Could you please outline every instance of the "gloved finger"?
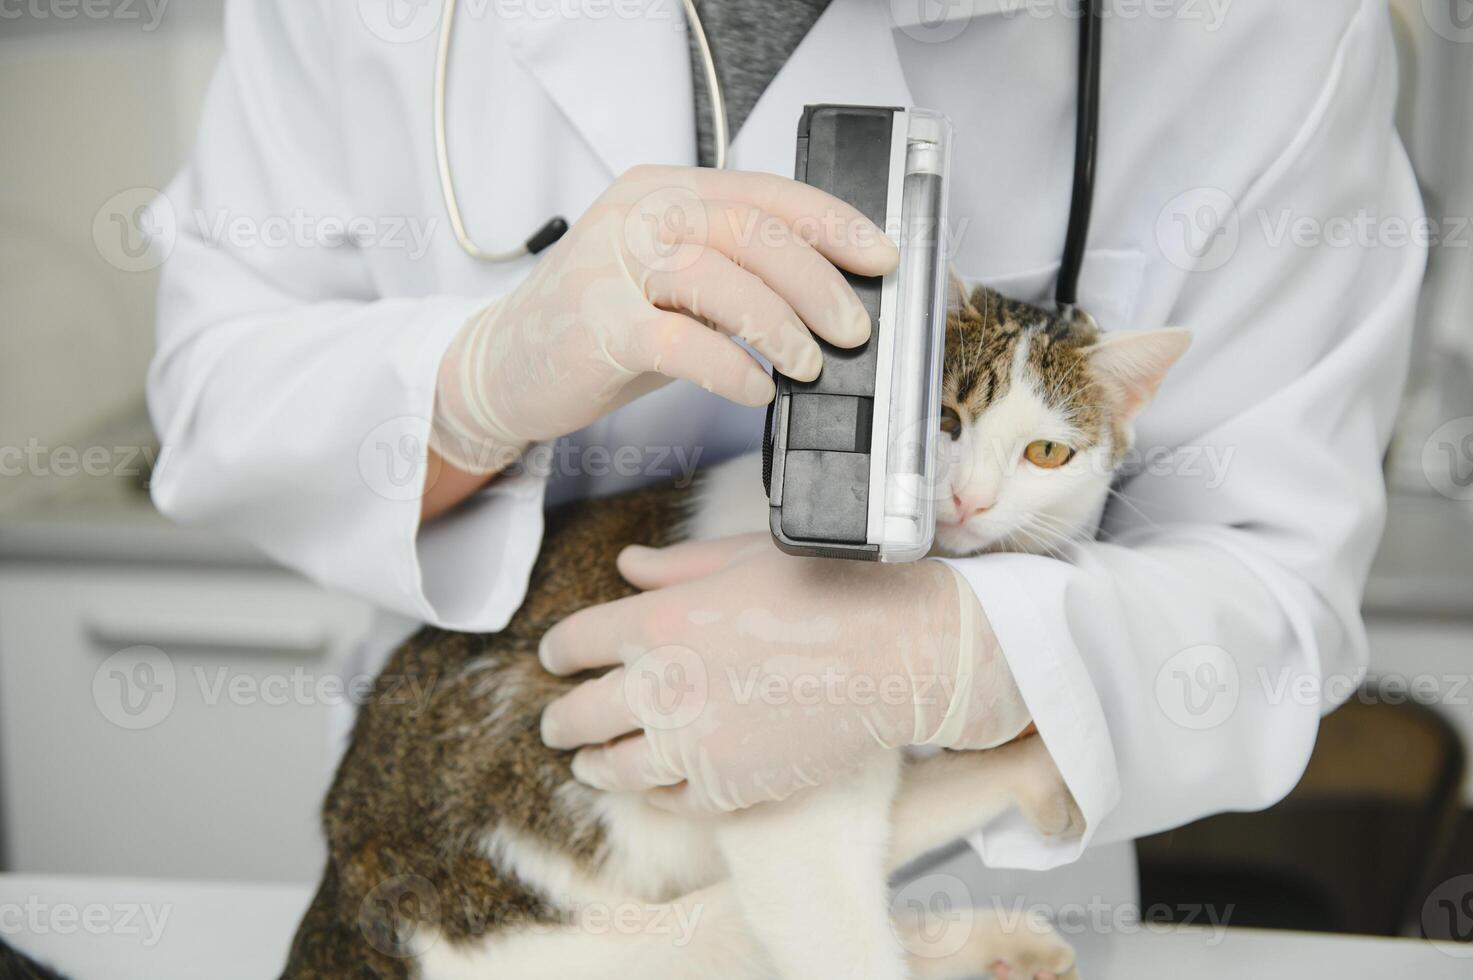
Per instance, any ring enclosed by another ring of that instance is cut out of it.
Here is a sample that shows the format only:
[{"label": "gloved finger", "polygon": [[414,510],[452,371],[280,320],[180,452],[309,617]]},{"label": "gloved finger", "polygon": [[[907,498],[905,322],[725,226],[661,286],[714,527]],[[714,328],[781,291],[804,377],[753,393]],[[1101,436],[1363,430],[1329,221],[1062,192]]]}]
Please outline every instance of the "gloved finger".
[{"label": "gloved finger", "polygon": [[638,644],[640,638],[638,628],[644,596],[637,595],[586,608],[568,616],[544,633],[539,645],[539,659],[544,669],[556,675],[568,675],[584,670],[621,665],[620,648]]},{"label": "gloved finger", "polygon": [[639,734],[606,747],[582,749],[573,759],[572,770],[575,778],[589,786],[609,792],[642,792],[658,786],[671,785],[683,781],[684,775],[672,771],[658,759],[646,737]]},{"label": "gloved finger", "polygon": [[706,228],[687,227],[682,234],[697,237],[709,248],[715,249],[754,274],[791,306],[811,332],[838,346],[847,348],[861,345],[868,339],[871,329],[870,316],[840,270],[778,218],[741,203],[708,204]]},{"label": "gloved finger", "polygon": [[674,785],[657,787],[646,792],[643,797],[651,806],[662,811],[691,819],[714,818],[724,812],[713,808],[707,805],[695,795],[688,781],[684,781]]},{"label": "gloved finger", "polygon": [[753,357],[726,337],[680,313],[657,311],[651,322],[638,324],[629,333],[623,349],[615,354],[619,364],[627,370],[655,373],[691,382],[734,403],[754,407],[765,405],[775,397],[774,382]]},{"label": "gloved finger", "polygon": [[644,799],[653,807],[662,811],[690,818],[707,819],[741,810],[780,802],[806,787],[796,784],[782,793],[768,793],[765,797],[751,800],[745,800],[727,795],[719,799],[713,799],[700,792],[687,780],[672,785],[658,786],[643,792]]},{"label": "gloved finger", "polygon": [[773,174],[700,168],[695,174],[696,192],[706,200],[724,200],[741,202],[780,219],[834,265],[864,276],[883,275],[893,270],[898,262],[898,250],[881,229],[851,205],[815,187]]},{"label": "gloved finger", "polygon": [[760,532],[704,541],[685,542],[664,548],[653,548],[637,545],[628,546],[621,551],[617,560],[618,569],[627,582],[644,591],[663,588],[707,576],[775,547],[772,543],[770,534]]},{"label": "gloved finger", "polygon": [[655,271],[645,282],[646,297],[654,304],[665,309],[681,309],[710,322],[725,333],[743,338],[784,374],[802,382],[816,379],[822,366],[822,352],[792,306],[769,287],[761,278],[743,269],[716,249],[704,249],[692,265],[677,271]]},{"label": "gloved finger", "polygon": [[629,703],[625,693],[626,671],[622,668],[617,668],[602,676],[585,682],[547,706],[542,713],[540,731],[543,744],[555,749],[573,749],[588,745],[599,745],[641,730],[642,726]]}]

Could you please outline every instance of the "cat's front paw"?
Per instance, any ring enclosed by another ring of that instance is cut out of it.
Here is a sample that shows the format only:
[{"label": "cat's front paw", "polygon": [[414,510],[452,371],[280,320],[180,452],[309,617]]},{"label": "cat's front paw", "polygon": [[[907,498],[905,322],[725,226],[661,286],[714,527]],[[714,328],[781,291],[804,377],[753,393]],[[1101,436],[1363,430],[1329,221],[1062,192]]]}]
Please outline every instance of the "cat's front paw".
[{"label": "cat's front paw", "polygon": [[1024,815],[1039,833],[1049,837],[1066,839],[1081,836],[1085,829],[1085,820],[1072,794],[1061,781],[1052,785],[1035,787],[1033,792],[1020,793],[1019,804]]},{"label": "cat's front paw", "polygon": [[1079,980],[1079,974],[1071,951],[1066,946],[1067,955],[1054,950],[1045,950],[1041,956],[1023,954],[1014,959],[1000,959],[991,964],[985,976],[998,980]]},{"label": "cat's front paw", "polygon": [[1025,818],[1044,836],[1059,838],[1068,838],[1081,836],[1085,829],[1085,819],[1074,798],[1040,738],[1035,734],[996,751],[1007,753],[1012,791]]},{"label": "cat's front paw", "polygon": [[1030,912],[998,912],[976,909],[962,909],[943,914],[929,913],[896,922],[915,980],[956,980],[981,974],[996,980],[1079,980],[1075,952],[1046,919]]}]

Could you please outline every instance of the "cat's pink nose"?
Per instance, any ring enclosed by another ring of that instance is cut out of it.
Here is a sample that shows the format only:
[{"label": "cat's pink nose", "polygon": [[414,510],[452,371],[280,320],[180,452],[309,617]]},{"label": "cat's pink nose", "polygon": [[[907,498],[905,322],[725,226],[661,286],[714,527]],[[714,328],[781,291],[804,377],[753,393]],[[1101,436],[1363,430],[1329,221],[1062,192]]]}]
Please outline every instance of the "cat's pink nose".
[{"label": "cat's pink nose", "polygon": [[958,522],[963,523],[978,515],[988,511],[996,504],[996,496],[985,498],[968,498],[954,492],[952,496]]}]

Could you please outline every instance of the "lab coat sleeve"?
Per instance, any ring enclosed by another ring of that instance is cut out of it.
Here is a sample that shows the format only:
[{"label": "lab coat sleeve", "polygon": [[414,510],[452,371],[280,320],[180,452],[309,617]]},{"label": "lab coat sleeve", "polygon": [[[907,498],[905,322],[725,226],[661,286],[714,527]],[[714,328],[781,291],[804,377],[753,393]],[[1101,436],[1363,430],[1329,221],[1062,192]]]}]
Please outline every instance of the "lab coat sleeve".
[{"label": "lab coat sleeve", "polygon": [[164,448],[153,485],[154,501],[167,516],[242,536],[279,561],[328,586],[364,596],[384,608],[443,626],[473,630],[500,629],[518,606],[540,541],[543,480],[529,474],[501,480],[451,519],[420,531],[419,509],[436,376],[442,354],[461,325],[492,298],[443,295],[383,299],[363,247],[334,241],[361,228],[382,236],[375,247],[420,247],[399,218],[355,212],[351,190],[357,161],[345,158],[333,43],[337,6],[317,0],[255,0],[227,5],[227,53],[208,93],[192,162],[155,207],[172,213],[178,236],[162,272],[156,350],[148,381],[149,407]]},{"label": "lab coat sleeve", "polygon": [[[1193,329],[1199,342],[1173,373],[1139,427],[1136,470],[1109,509],[1102,539],[1079,547],[1069,561],[1022,555],[985,556],[952,563],[975,589],[1044,739],[1083,812],[1088,828],[1082,841],[1046,841],[1014,815],[985,827],[972,841],[989,865],[1042,869],[1074,860],[1091,839],[1106,842],[1151,834],[1216,812],[1261,809],[1284,797],[1302,775],[1322,716],[1357,690],[1368,652],[1358,604],[1385,515],[1381,464],[1402,387],[1426,249],[1403,231],[1423,216],[1414,179],[1392,124],[1396,69],[1385,31],[1368,20],[1385,12],[1369,2],[1344,36],[1323,91],[1307,97],[1305,122],[1291,141],[1230,191],[1238,206],[1222,230],[1237,237],[1236,251],[1222,267],[1183,272],[1172,321]],[[1319,231],[1322,241],[1280,235],[1287,218]],[[1369,233],[1345,223],[1365,214],[1374,219]]]}]

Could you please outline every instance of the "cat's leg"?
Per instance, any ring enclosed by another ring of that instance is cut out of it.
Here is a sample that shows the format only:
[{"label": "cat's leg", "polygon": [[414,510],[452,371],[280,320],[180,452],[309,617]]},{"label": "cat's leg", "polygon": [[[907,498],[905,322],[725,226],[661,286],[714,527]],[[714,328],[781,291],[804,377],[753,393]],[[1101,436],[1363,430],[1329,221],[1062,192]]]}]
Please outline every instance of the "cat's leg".
[{"label": "cat's leg", "polygon": [[[1041,740],[1034,736],[992,751],[945,753],[907,765],[893,809],[889,866],[893,870],[954,841],[1016,805],[1041,833],[1051,836],[1076,836],[1083,831],[1083,818]],[[955,908],[917,909],[897,908],[896,926],[916,980],[942,980],[974,976],[989,969],[994,976],[1011,980],[1057,980],[1077,977],[1073,950],[1044,918],[1019,910]]]},{"label": "cat's leg", "polygon": [[781,804],[762,805],[721,819],[716,837],[728,864],[731,883],[753,934],[771,956],[777,975],[787,980],[901,980],[907,975],[904,953],[891,927],[887,895],[886,855],[889,847],[889,817],[902,763],[899,754],[891,752],[851,778],[832,781]]},{"label": "cat's leg", "polygon": [[1029,821],[1044,835],[1060,837],[1078,836],[1084,829],[1082,815],[1040,738],[1032,736],[986,752],[947,752],[906,765],[894,806],[888,867],[892,871],[938,848],[952,843],[1017,805]]},{"label": "cat's leg", "polygon": [[453,943],[429,931],[417,938],[418,980],[485,980],[504,977],[519,980],[688,980],[694,976],[728,980],[772,980],[773,972],[769,959],[754,938],[731,888],[724,882],[669,903],[644,907],[638,917],[620,909],[609,909],[607,915],[586,909],[584,920],[554,927],[516,930],[467,943]]},{"label": "cat's leg", "polygon": [[941,914],[896,914],[895,927],[909,959],[911,980],[966,980],[981,975],[1003,980],[1079,980],[1074,951],[1045,918],[1026,911],[960,908]]}]

